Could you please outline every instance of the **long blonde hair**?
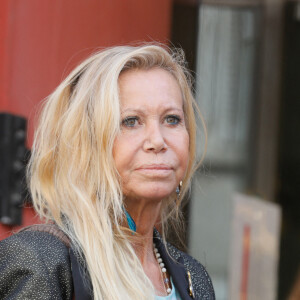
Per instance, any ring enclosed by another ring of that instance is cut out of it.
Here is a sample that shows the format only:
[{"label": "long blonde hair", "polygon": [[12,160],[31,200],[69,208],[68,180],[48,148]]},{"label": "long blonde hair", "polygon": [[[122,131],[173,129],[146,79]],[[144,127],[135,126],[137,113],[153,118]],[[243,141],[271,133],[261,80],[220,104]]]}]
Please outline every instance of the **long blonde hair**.
[{"label": "long blonde hair", "polygon": [[27,174],[34,206],[41,217],[56,222],[70,237],[74,247],[84,258],[92,284],[94,299],[138,300],[154,298],[154,290],[152,284],[145,274],[123,227],[124,219],[122,189],[112,155],[114,140],[120,129],[120,114],[118,84],[119,75],[129,69],[141,69],[162,68],[173,74],[181,89],[184,101],[184,110],[189,137],[189,163],[184,181],[180,199],[175,200],[174,194],[163,202],[160,219],[164,237],[169,225],[176,225],[180,215],[181,202],[190,184],[190,179],[195,169],[196,137],[196,125],[194,112],[195,102],[192,94],[190,77],[185,67],[182,51],[172,52],[168,49],[157,45],[147,44],[139,47],[123,46],[110,48],[92,55],[73,70],[70,74],[45,101],[36,132]]}]

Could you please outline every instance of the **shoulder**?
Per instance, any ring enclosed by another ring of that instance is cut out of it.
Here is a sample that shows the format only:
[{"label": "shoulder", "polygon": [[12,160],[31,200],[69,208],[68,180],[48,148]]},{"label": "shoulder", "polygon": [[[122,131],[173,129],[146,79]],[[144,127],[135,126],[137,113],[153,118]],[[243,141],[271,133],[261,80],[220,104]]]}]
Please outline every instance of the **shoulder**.
[{"label": "shoulder", "polygon": [[47,269],[51,272],[52,270],[57,264],[66,263],[68,262],[68,248],[63,242],[53,235],[49,233],[45,232],[33,231],[22,231],[0,242],[0,259],[1,263],[6,262],[22,261],[23,265],[30,265],[32,262]]},{"label": "shoulder", "polygon": [[197,299],[215,299],[214,289],[213,286],[212,281],[205,267],[193,257],[184,252],[179,250],[171,244],[167,244],[169,254],[177,261],[181,261],[183,263],[185,270],[190,272],[193,286],[196,298]]},{"label": "shoulder", "polygon": [[[0,294],[5,295],[4,299],[31,299],[36,298],[41,299],[70,299],[72,290],[72,283],[71,270],[68,247],[58,238],[48,232],[30,231],[22,231],[0,242]],[[12,298],[10,295],[14,295]]]},{"label": "shoulder", "polygon": [[[20,248],[24,250],[37,252],[39,255],[39,252],[42,256],[45,251],[45,247],[51,247],[54,252],[58,251],[61,252],[68,252],[68,247],[58,238],[49,232],[40,231],[34,230],[35,231],[29,230],[23,230],[1,241],[0,242],[0,246],[2,249],[11,248]],[[20,250],[18,253],[21,254]]]}]

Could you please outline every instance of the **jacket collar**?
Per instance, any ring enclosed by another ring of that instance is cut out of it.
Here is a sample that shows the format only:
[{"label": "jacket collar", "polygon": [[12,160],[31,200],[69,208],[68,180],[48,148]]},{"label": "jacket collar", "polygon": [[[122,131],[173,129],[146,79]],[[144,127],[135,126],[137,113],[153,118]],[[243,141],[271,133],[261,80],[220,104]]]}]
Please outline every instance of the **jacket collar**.
[{"label": "jacket collar", "polygon": [[157,230],[155,228],[154,233],[154,242],[170,275],[172,278],[175,286],[182,299],[183,300],[190,300],[194,299],[189,295],[189,284],[186,270],[185,270],[183,262],[183,259],[181,255],[176,260],[170,256],[167,251]]},{"label": "jacket collar", "polygon": [[73,286],[73,299],[87,300],[91,300],[93,299],[92,295],[92,291],[90,279],[85,277],[86,272],[81,268],[83,268],[81,263],[79,262],[80,258],[75,253],[72,248],[69,248],[69,252],[71,265],[72,274]]}]

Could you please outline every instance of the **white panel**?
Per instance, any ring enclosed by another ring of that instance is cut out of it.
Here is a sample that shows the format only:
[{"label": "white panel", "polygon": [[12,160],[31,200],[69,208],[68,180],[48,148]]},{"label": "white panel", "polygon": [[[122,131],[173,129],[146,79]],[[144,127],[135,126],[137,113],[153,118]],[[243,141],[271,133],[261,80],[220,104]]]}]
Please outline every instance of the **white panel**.
[{"label": "white panel", "polygon": [[[264,201],[260,199],[240,194],[234,195],[233,208],[233,213],[231,237],[230,266],[230,294],[229,299],[236,300],[234,299],[272,300],[276,300],[277,282],[277,269],[279,254],[280,223],[281,215],[280,208],[276,204]],[[245,295],[244,299],[241,295]]]}]

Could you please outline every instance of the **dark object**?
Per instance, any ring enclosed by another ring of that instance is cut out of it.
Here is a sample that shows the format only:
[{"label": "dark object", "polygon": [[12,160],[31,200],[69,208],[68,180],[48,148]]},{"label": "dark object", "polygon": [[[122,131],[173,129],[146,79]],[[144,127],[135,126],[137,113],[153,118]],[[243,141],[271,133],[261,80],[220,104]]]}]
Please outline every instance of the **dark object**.
[{"label": "dark object", "polygon": [[283,214],[279,266],[278,299],[288,299],[294,284],[296,282],[300,266],[300,204],[299,200],[300,186],[300,137],[299,133],[300,127],[300,87],[299,83],[300,73],[300,23],[298,17],[298,13],[300,3],[295,1],[287,1],[285,4],[284,18],[283,51],[283,78],[282,95],[280,113],[279,157],[278,162],[278,192],[279,204],[281,205]]},{"label": "dark object", "polygon": [[196,69],[197,44],[198,42],[199,18],[199,11],[200,1],[194,1],[186,2],[178,1],[174,1],[173,7],[172,32],[171,40],[172,44],[176,47],[182,48],[184,50],[188,64],[188,67],[192,72],[194,76]]},{"label": "dark object", "polygon": [[20,225],[22,220],[22,208],[24,200],[26,196],[25,167],[28,156],[28,152],[25,146],[26,134],[26,127],[27,123],[25,118],[5,113],[0,113],[0,222],[6,225]]}]

